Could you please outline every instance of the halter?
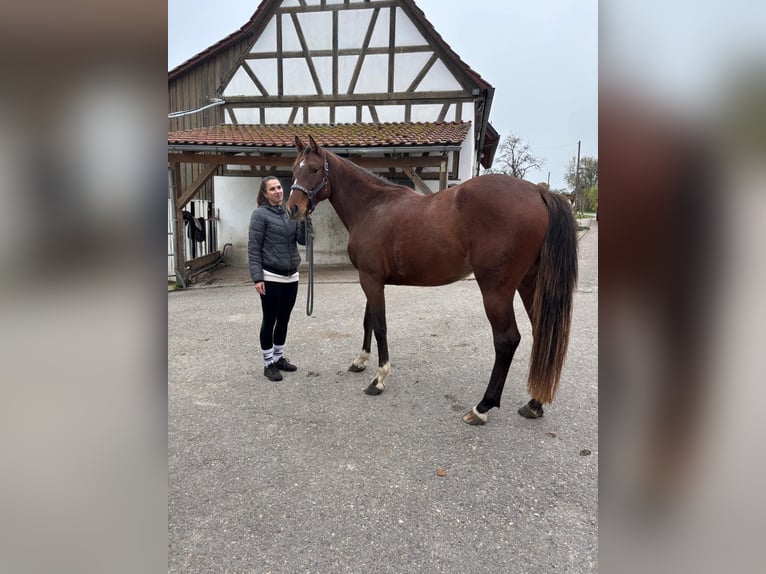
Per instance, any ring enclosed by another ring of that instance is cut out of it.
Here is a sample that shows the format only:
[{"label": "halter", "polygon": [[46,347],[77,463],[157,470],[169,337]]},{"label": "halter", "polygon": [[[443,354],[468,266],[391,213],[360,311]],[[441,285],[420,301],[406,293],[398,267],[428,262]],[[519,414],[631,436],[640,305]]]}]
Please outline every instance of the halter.
[{"label": "halter", "polygon": [[[324,173],[323,178],[316,188],[310,190],[296,183],[291,186],[291,191],[296,189],[306,194],[310,204],[308,214],[312,213],[317,203],[315,200],[316,195],[325,188],[328,182],[329,171],[327,157],[326,153],[323,153],[324,165]],[[311,148],[307,148],[306,156],[311,150]]]}]

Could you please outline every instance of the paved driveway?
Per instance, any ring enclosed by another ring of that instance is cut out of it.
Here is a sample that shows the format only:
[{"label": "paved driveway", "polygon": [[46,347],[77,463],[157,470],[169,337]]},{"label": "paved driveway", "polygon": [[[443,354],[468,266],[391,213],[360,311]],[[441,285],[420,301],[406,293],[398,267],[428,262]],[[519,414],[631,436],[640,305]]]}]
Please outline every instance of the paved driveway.
[{"label": "paved driveway", "polygon": [[350,373],[346,369],[360,348],[364,297],[357,283],[345,276],[316,283],[314,316],[305,316],[305,284],[301,288],[288,339],[287,356],[301,368],[278,384],[265,379],[258,345],[259,303],[252,285],[235,284],[168,293],[169,464],[169,572],[339,573],[480,572],[514,573],[591,572],[598,571],[597,524],[597,369],[598,227],[596,223],[580,239],[580,281],[575,300],[575,322],[567,364],[556,403],[538,420],[524,420],[514,411],[527,400],[525,384],[531,338],[529,323],[516,301],[522,340],[505,387],[502,408],[491,412],[487,427],[470,427],[459,420],[462,414],[481,399],[493,362],[492,339],[475,280],[466,280],[438,288],[387,287],[388,331],[393,372],[382,395],[373,398],[362,393],[374,372]]}]

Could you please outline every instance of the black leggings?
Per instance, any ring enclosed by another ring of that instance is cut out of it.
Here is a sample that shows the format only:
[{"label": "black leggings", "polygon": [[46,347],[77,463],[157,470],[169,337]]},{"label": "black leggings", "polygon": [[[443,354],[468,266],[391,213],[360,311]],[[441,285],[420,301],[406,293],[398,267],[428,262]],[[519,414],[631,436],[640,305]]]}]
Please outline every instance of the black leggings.
[{"label": "black leggings", "polygon": [[275,345],[284,345],[286,340],[289,319],[297,297],[299,282],[281,283],[265,281],[265,295],[261,295],[261,301],[263,316],[260,332],[260,341],[261,349],[270,349]]}]

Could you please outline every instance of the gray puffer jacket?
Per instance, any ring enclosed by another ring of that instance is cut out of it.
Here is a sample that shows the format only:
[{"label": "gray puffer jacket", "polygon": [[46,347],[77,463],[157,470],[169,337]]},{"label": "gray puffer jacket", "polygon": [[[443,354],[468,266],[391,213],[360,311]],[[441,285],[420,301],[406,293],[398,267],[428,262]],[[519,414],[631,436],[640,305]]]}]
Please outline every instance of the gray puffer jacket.
[{"label": "gray puffer jacket", "polygon": [[301,260],[296,242],[305,245],[305,221],[299,223],[289,219],[286,210],[282,205],[276,206],[265,204],[256,208],[252,214],[249,227],[248,250],[249,267],[252,279],[256,283],[264,280],[263,269],[282,275],[290,275],[296,272]]}]

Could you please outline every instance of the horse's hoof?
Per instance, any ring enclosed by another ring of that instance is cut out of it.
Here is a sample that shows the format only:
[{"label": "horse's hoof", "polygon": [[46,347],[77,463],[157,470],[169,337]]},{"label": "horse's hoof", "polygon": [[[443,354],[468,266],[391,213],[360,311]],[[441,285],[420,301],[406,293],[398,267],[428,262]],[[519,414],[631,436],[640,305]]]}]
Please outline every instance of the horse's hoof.
[{"label": "horse's hoof", "polygon": [[378,381],[376,377],[368,386],[364,391],[365,394],[373,396],[381,394],[384,390],[377,386]]},{"label": "horse's hoof", "polygon": [[468,424],[473,426],[484,425],[487,423],[487,417],[486,413],[482,415],[474,408],[466,413],[462,418],[463,421]]},{"label": "horse's hoof", "polygon": [[366,366],[366,365],[361,366],[361,367],[356,365],[352,363],[348,368],[348,371],[353,372],[361,372],[365,370]]},{"label": "horse's hoof", "polygon": [[522,416],[529,419],[534,419],[542,417],[544,413],[542,406],[538,408],[530,405],[531,404],[526,404],[518,409],[518,413]]}]

